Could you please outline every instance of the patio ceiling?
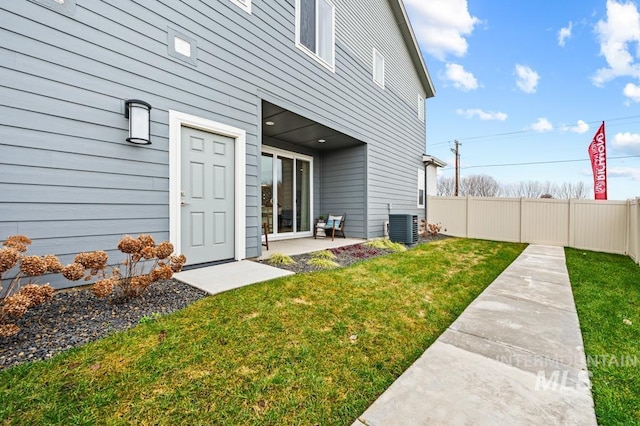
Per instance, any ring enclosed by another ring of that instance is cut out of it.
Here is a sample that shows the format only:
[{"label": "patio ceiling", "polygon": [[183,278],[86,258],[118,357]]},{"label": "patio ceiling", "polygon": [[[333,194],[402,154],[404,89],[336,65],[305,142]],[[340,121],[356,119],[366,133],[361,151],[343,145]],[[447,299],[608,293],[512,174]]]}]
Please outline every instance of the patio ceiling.
[{"label": "patio ceiling", "polygon": [[[353,146],[361,145],[363,142],[309,119],[273,104],[263,101],[262,109],[263,113],[262,130],[264,136],[281,140],[293,144],[308,147],[320,151],[335,150]],[[267,125],[266,122],[273,122],[273,125]],[[326,142],[318,142],[323,139]]]}]

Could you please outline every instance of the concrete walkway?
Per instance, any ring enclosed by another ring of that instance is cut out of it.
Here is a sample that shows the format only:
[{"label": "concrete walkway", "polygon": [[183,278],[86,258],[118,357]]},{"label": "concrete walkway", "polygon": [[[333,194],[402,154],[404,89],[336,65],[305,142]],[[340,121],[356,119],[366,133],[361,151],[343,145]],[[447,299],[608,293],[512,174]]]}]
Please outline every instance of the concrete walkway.
[{"label": "concrete walkway", "polygon": [[238,262],[233,262],[207,267],[184,271],[174,274],[173,277],[178,280],[207,292],[210,294],[215,294],[252,284],[294,274],[292,272],[262,264],[257,262],[247,260],[243,260]]},{"label": "concrete walkway", "polygon": [[463,313],[441,337],[354,422],[354,426],[403,425],[596,425],[596,421],[579,324],[565,262],[564,251],[561,247],[529,246]]}]

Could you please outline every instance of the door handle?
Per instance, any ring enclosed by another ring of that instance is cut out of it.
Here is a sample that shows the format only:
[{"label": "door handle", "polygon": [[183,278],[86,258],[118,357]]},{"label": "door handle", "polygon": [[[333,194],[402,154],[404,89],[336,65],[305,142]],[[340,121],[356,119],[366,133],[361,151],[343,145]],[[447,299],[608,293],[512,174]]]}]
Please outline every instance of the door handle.
[{"label": "door handle", "polygon": [[181,206],[185,206],[190,204],[190,203],[183,201],[181,201]]}]

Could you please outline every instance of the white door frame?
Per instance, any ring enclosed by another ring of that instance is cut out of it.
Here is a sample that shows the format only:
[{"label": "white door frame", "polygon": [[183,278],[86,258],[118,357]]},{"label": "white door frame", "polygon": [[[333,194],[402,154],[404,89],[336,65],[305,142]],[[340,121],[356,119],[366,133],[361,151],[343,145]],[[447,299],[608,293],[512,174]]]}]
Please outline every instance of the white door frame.
[{"label": "white door frame", "polygon": [[235,139],[234,147],[235,165],[235,181],[234,185],[235,203],[235,222],[234,226],[235,242],[235,260],[243,260],[246,256],[246,131],[244,130],[203,118],[172,110],[169,110],[169,197],[170,241],[173,245],[176,253],[181,253],[181,187],[181,130],[183,126],[221,135]]},{"label": "white door frame", "polygon": [[[313,170],[313,157],[295,152],[264,145],[261,148],[261,153],[267,153],[275,156],[297,160],[307,161],[310,167],[309,174],[309,195],[310,201],[309,212],[310,218],[309,231],[282,233],[278,233],[277,234],[275,224],[273,228],[273,233],[269,234],[269,238],[275,241],[277,240],[292,239],[312,236],[313,234],[314,219],[313,204],[314,197],[313,190],[314,185],[313,182],[314,177]],[[275,167],[273,169],[273,182],[277,182],[277,171]],[[295,192],[296,181],[295,172],[293,177],[294,190]],[[296,204],[295,195],[294,193],[294,210]]]}]

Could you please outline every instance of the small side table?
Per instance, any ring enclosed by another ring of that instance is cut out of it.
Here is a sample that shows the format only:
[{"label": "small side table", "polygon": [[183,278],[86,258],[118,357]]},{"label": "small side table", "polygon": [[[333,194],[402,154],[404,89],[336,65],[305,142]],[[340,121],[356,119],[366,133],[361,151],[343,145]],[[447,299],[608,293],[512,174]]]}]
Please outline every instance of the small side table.
[{"label": "small side table", "polygon": [[314,239],[316,239],[317,235],[317,231],[319,223],[320,224],[325,224],[325,222],[316,219],[314,223],[313,234]]}]

